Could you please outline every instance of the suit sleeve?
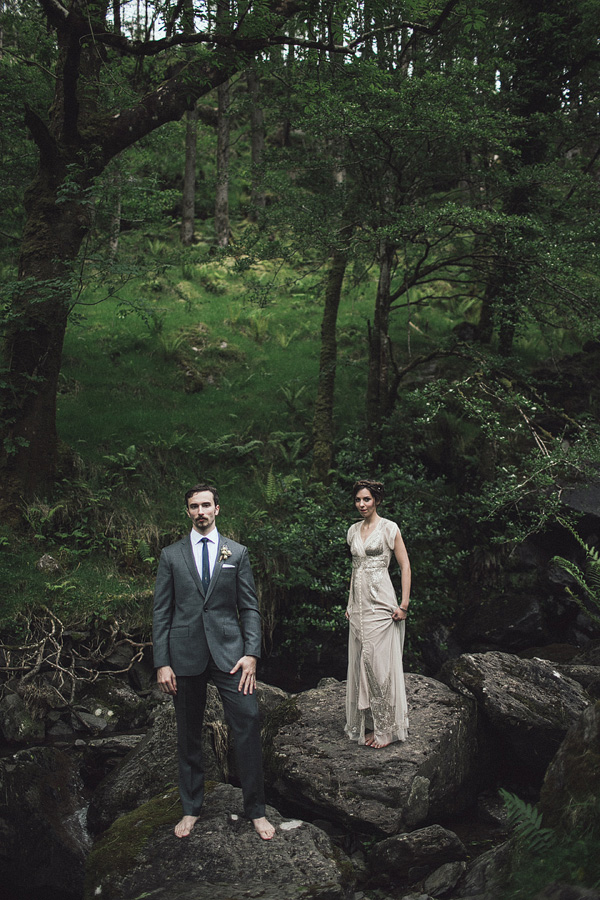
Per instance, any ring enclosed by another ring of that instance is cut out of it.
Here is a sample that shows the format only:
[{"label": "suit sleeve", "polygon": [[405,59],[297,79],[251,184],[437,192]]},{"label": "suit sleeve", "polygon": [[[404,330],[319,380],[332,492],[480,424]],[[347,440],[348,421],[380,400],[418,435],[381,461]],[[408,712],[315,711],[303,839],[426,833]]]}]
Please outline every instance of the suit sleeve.
[{"label": "suit sleeve", "polygon": [[259,658],[261,654],[261,619],[253,575],[251,569],[247,548],[244,547],[241,559],[238,566],[237,579],[237,603],[240,622],[244,643],[244,655],[251,655]]},{"label": "suit sleeve", "polygon": [[154,598],[153,625],[153,655],[155,668],[171,665],[169,646],[169,636],[173,614],[174,596],[174,586],[172,569],[167,552],[163,550],[161,554],[155,585]]}]

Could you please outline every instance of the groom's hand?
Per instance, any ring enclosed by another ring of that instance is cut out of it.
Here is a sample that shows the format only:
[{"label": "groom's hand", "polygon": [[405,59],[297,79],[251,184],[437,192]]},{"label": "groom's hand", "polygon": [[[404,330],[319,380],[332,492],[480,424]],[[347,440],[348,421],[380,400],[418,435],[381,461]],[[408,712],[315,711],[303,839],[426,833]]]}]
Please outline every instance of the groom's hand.
[{"label": "groom's hand", "polygon": [[235,674],[240,668],[242,673],[238,687],[239,692],[243,690],[244,694],[253,693],[256,685],[256,665],[257,661],[256,657],[247,655],[240,658],[229,674]]},{"label": "groom's hand", "polygon": [[174,696],[177,692],[176,677],[173,669],[169,666],[162,666],[157,671],[157,682],[161,691]]}]

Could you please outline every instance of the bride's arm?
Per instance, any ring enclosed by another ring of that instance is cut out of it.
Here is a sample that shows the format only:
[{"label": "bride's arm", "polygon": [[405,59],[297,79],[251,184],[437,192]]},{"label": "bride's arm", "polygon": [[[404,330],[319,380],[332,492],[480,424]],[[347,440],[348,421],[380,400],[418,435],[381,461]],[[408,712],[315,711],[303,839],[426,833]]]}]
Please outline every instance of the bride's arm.
[{"label": "bride's arm", "polygon": [[406,619],[408,607],[410,602],[411,578],[411,568],[409,559],[405,544],[399,530],[398,530],[395,538],[393,551],[401,571],[402,594],[400,603],[392,615],[395,620],[401,620]]}]

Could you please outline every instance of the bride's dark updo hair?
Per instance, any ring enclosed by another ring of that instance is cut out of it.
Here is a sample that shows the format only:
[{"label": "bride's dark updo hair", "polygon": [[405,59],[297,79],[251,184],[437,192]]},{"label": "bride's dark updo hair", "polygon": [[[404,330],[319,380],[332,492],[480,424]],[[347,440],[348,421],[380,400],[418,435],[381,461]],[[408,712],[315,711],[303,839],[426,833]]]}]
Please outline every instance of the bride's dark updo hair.
[{"label": "bride's dark updo hair", "polygon": [[354,501],[358,492],[366,488],[371,494],[377,505],[383,500],[385,492],[384,485],[380,482],[367,479],[363,479],[356,482],[353,486],[352,497]]}]

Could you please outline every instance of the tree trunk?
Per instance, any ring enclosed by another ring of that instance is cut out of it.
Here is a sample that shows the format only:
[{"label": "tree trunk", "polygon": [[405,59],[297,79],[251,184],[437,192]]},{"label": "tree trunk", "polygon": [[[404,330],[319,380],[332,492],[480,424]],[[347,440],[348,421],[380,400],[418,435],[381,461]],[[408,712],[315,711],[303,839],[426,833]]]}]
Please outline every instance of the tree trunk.
[{"label": "tree trunk", "polygon": [[265,133],[263,112],[260,103],[260,82],[255,69],[250,67],[247,72],[247,81],[249,93],[251,100],[250,113],[251,135],[251,206],[248,218],[252,221],[257,221],[261,212],[265,207],[266,199],[262,184],[262,168],[265,145]]},{"label": "tree trunk", "polygon": [[313,441],[313,459],[310,478],[325,485],[329,483],[333,459],[334,433],[333,416],[337,355],[337,318],[342,289],[347,263],[347,252],[339,249],[332,254],[325,295],[325,302],[321,327],[321,342],[318,386],[312,427]]},{"label": "tree trunk", "polygon": [[218,247],[226,247],[229,243],[230,232],[229,211],[229,162],[230,140],[229,115],[229,83],[225,82],[218,87],[217,160],[217,178],[215,204],[215,222],[216,242]]},{"label": "tree trunk", "polygon": [[91,209],[82,190],[78,198],[57,204],[57,196],[66,176],[65,166],[51,173],[44,166],[24,199],[27,216],[19,263],[20,290],[16,292],[11,305],[11,316],[5,333],[3,351],[8,376],[0,394],[3,410],[3,431],[4,443],[0,457],[3,496],[32,495],[46,490],[53,480],[57,461],[56,398],[65,330],[71,306],[70,280],[71,262],[75,259],[90,223]]},{"label": "tree trunk", "polygon": [[122,178],[120,170],[117,170],[112,180],[114,192],[114,204],[111,216],[109,240],[109,248],[111,261],[115,260],[117,255],[119,243],[121,223],[122,197]]},{"label": "tree trunk", "polygon": [[181,243],[185,246],[190,246],[194,241],[195,218],[196,163],[198,110],[197,106],[192,110],[186,112],[185,158],[184,177],[182,196],[182,220],[180,234]]},{"label": "tree trunk", "polygon": [[391,299],[391,290],[392,268],[396,247],[385,239],[380,240],[379,255],[379,275],[374,312],[373,324],[369,336],[369,364],[366,400],[367,404],[366,417],[368,426],[375,442],[384,417],[389,412],[389,386],[390,364],[388,329]]}]

